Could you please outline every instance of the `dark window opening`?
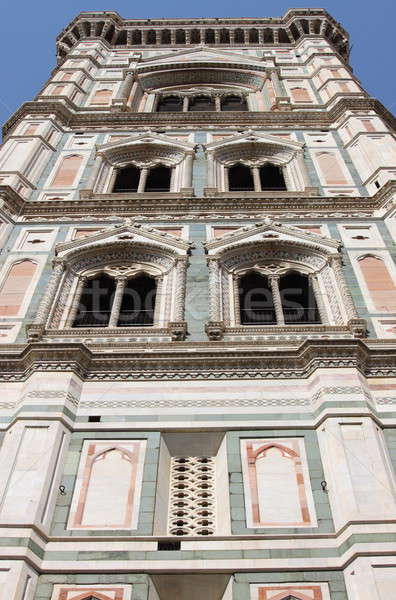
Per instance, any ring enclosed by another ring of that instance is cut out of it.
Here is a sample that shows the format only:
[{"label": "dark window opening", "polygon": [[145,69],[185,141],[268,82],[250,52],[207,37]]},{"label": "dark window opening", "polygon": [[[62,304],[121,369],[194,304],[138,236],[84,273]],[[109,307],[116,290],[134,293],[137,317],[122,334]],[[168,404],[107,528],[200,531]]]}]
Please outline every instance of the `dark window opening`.
[{"label": "dark window opening", "polygon": [[100,422],[101,420],[101,416],[97,415],[89,415],[88,418],[88,422]]},{"label": "dark window opening", "polygon": [[316,324],[321,323],[320,317],[312,287],[307,275],[292,271],[280,278],[279,287],[285,324]]},{"label": "dark window opening", "polygon": [[279,43],[286,43],[286,44],[290,43],[290,40],[288,36],[286,31],[283,29],[279,29],[278,34],[278,39]]},{"label": "dark window opening", "polygon": [[205,42],[208,43],[215,43],[215,35],[213,30],[211,29],[209,29],[205,31]]},{"label": "dark window opening", "polygon": [[220,32],[220,43],[228,43],[230,42],[230,38],[229,31],[226,29],[222,29]]},{"label": "dark window opening", "polygon": [[175,38],[176,44],[185,44],[186,42],[185,35],[185,31],[183,30],[178,30],[177,29]]},{"label": "dark window opening", "polygon": [[147,178],[145,190],[147,192],[165,192],[170,191],[171,173],[171,169],[167,167],[161,165],[151,169],[150,170]]},{"label": "dark window opening", "polygon": [[118,35],[117,39],[116,40],[115,45],[126,45],[127,43],[127,34],[126,30],[122,30]]},{"label": "dark window opening", "polygon": [[235,43],[244,43],[245,39],[244,37],[244,33],[242,29],[236,29],[235,32],[234,39]]},{"label": "dark window opening", "polygon": [[147,33],[146,39],[146,43],[150,45],[152,45],[156,44],[156,32],[153,30],[149,30]]},{"label": "dark window opening", "polygon": [[140,169],[133,166],[128,166],[130,167],[125,167],[118,170],[113,189],[113,192],[137,192],[139,183],[140,175]]},{"label": "dark window opening", "polygon": [[264,42],[265,44],[274,42],[273,30],[269,28],[268,28],[264,30]]},{"label": "dark window opening", "polygon": [[258,31],[257,29],[252,29],[250,30],[249,31],[249,43],[258,43],[259,40]]},{"label": "dark window opening", "polygon": [[106,327],[109,322],[116,284],[114,279],[105,274],[101,274],[92,279],[88,280],[82,293],[77,314],[72,326],[77,328],[80,327]]},{"label": "dark window opening", "polygon": [[161,34],[161,43],[164,44],[170,44],[171,42],[171,35],[170,30],[163,30]]},{"label": "dark window opening", "polygon": [[140,30],[134,30],[132,33],[132,44],[135,45],[139,45],[142,43],[142,39],[141,32]]},{"label": "dark window opening", "polygon": [[175,551],[180,550],[181,546],[181,542],[179,541],[174,541],[176,542],[170,541],[159,541],[157,547],[158,551]]},{"label": "dark window opening", "polygon": [[258,273],[251,272],[241,277],[239,284],[240,320],[242,325],[271,325],[276,324],[276,316],[273,301],[272,292],[267,277],[263,276]]},{"label": "dark window opening", "polygon": [[214,99],[209,96],[198,96],[190,98],[189,105],[189,111],[215,111],[215,104]]},{"label": "dark window opening", "polygon": [[119,327],[148,326],[153,325],[154,319],[154,312],[156,293],[156,283],[154,279],[146,275],[141,275],[128,281],[125,287],[118,320],[117,325]]},{"label": "dark window opening", "polygon": [[282,170],[281,168],[275,165],[270,164],[266,164],[260,168],[260,177],[261,187],[262,191],[271,190],[278,191],[287,190]]},{"label": "dark window opening", "polygon": [[380,187],[380,183],[376,180],[374,183],[377,189],[381,188]]},{"label": "dark window opening", "polygon": [[221,102],[221,111],[244,111],[248,110],[247,105],[246,99],[244,97],[240,97],[235,95],[230,95],[223,98]]},{"label": "dark window opening", "polygon": [[183,105],[182,98],[175,96],[166,96],[168,97],[161,98],[158,103],[157,108],[157,112],[178,112],[182,111]]},{"label": "dark window opening", "polygon": [[239,163],[229,168],[228,173],[229,191],[254,191],[254,183],[252,173],[250,168]]},{"label": "dark window opening", "polygon": [[192,29],[194,30],[191,30],[191,34],[190,39],[191,43],[200,43],[201,40],[200,31],[196,29]]}]

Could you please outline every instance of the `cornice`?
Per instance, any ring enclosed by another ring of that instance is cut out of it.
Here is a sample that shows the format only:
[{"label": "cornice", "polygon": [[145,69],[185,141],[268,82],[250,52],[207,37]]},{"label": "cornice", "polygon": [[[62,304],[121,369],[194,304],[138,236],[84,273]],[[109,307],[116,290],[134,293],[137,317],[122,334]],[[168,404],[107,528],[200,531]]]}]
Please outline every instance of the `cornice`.
[{"label": "cornice", "polygon": [[[235,128],[236,113],[230,112],[147,113],[135,112],[112,112],[102,110],[82,109],[75,106],[72,109],[58,101],[47,101],[37,102],[33,101],[24,103],[8,120],[3,127],[3,133],[4,139],[19,122],[29,114],[44,115],[54,114],[62,125],[74,129],[98,129],[103,128],[107,130],[148,128],[149,127],[162,129],[171,125],[172,129],[196,127],[206,129],[211,126],[222,128],[230,127]],[[237,112],[238,129],[251,127],[298,128],[321,128],[330,127],[340,119],[347,110],[374,110],[381,116],[389,127],[396,132],[396,117],[386,109],[384,105],[375,98],[361,97],[343,97],[327,112],[324,106],[321,110],[287,111]]]},{"label": "cornice", "polygon": [[276,341],[276,346],[269,344],[234,342],[232,348],[225,342],[190,342],[156,343],[152,341],[145,343],[119,343],[89,344],[89,348],[85,343],[32,343],[25,346],[4,346],[0,353],[0,381],[24,381],[34,372],[40,371],[53,372],[66,371],[75,373],[85,380],[131,381],[136,380],[239,379],[273,379],[306,378],[319,368],[355,368],[368,377],[381,377],[396,376],[396,344],[370,348],[364,341],[355,339],[328,339],[318,340],[308,339],[299,345],[289,340],[285,342]]}]

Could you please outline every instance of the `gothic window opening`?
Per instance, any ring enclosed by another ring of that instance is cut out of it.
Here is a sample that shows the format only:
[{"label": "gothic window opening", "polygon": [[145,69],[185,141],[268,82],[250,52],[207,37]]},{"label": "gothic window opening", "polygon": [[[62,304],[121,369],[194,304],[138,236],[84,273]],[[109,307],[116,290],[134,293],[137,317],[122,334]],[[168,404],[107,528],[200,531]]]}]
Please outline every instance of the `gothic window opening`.
[{"label": "gothic window opening", "polygon": [[170,191],[171,177],[171,168],[161,165],[149,169],[143,168],[143,169],[133,166],[124,167],[118,170],[113,188],[113,193],[140,192],[138,193],[149,192],[166,192]]},{"label": "gothic window opening", "polygon": [[240,320],[242,325],[273,325],[277,323],[273,300],[272,290],[267,277],[255,272],[251,272],[241,277],[239,284]]},{"label": "gothic window opening", "polygon": [[317,324],[321,323],[314,292],[308,276],[294,271],[292,271],[280,277],[279,284],[279,290],[282,304],[282,308],[285,324]]},{"label": "gothic window opening", "polygon": [[114,185],[113,192],[119,192],[117,193],[128,192],[136,192],[138,191],[140,176],[140,169],[134,166],[127,166],[129,167],[122,168],[118,170]]},{"label": "gothic window opening", "polygon": [[258,43],[259,41],[258,30],[254,28],[249,30],[249,43]]},{"label": "gothic window opening", "polygon": [[254,191],[255,187],[252,173],[250,168],[240,163],[238,163],[229,168],[228,173],[228,177],[229,191]]},{"label": "gothic window opening", "polygon": [[248,109],[247,105],[246,98],[235,95],[227,95],[221,99],[221,111],[247,111]]},{"label": "gothic window opening", "polygon": [[282,191],[287,189],[284,178],[282,168],[278,166],[271,164],[266,164],[260,168],[260,178],[261,190],[264,191],[270,190],[277,191]]},{"label": "gothic window opening", "polygon": [[244,43],[244,33],[242,29],[236,29],[235,31],[235,35],[234,37],[235,43]]},{"label": "gothic window opening", "polygon": [[161,36],[161,43],[164,44],[170,44],[171,42],[171,35],[170,30],[165,29],[165,30],[162,31]]},{"label": "gothic window opening", "polygon": [[185,44],[186,42],[185,35],[185,31],[180,29],[176,31],[176,44]]},{"label": "gothic window opening", "polygon": [[208,43],[215,43],[215,36],[214,31],[213,29],[209,29],[205,31],[205,42]]},{"label": "gothic window opening", "polygon": [[165,192],[170,191],[171,175],[171,169],[165,166],[159,165],[149,170],[145,188],[145,192]]},{"label": "gothic window opening", "polygon": [[160,99],[157,106],[157,112],[181,112],[183,109],[183,102],[181,97],[175,96],[167,96]]},{"label": "gothic window opening", "polygon": [[197,96],[190,99],[189,104],[189,111],[193,112],[198,111],[215,111],[215,102],[213,97],[207,96],[201,95],[203,96]]},{"label": "gothic window opening", "polygon": [[156,283],[155,279],[146,275],[141,275],[128,281],[124,289],[117,325],[119,327],[148,326],[152,326],[154,322],[154,313],[156,294]]},{"label": "gothic window opening", "polygon": [[209,456],[192,457],[188,456],[171,457],[171,476],[168,528],[170,535],[181,536],[195,535],[200,536],[209,536],[214,534],[216,526],[215,519],[215,457]]},{"label": "gothic window opening", "polygon": [[76,328],[83,327],[105,327],[109,324],[116,286],[115,280],[104,273],[97,276],[88,280],[85,285],[79,301],[79,305],[77,313],[72,326]]},{"label": "gothic window opening", "polygon": [[229,32],[227,29],[222,29],[220,32],[220,43],[230,43],[230,39]]},{"label": "gothic window opening", "polygon": [[192,44],[199,43],[200,43],[201,39],[200,31],[196,29],[192,29],[194,30],[191,30],[191,35],[190,39]]}]

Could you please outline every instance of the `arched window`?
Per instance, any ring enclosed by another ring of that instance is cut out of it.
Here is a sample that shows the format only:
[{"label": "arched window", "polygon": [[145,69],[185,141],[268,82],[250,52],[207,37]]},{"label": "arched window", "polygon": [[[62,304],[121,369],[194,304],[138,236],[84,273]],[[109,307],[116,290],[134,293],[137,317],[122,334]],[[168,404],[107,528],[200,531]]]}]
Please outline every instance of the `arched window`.
[{"label": "arched window", "polygon": [[140,169],[134,166],[128,166],[118,170],[114,185],[113,192],[137,192],[139,184],[140,176]]},{"label": "arched window", "polygon": [[167,97],[160,98],[157,105],[157,112],[178,112],[182,111],[183,107],[183,102],[181,97],[175,96],[165,96]]},{"label": "arched window", "polygon": [[103,273],[88,280],[85,285],[82,294],[80,298],[78,311],[72,326],[77,328],[82,327],[105,327],[109,324],[116,286],[115,279]]},{"label": "arched window", "polygon": [[254,186],[253,176],[250,167],[238,163],[229,168],[228,173],[229,191],[252,191],[255,189]]},{"label": "arched window", "polygon": [[263,191],[269,190],[278,191],[287,190],[282,170],[282,168],[278,166],[269,163],[259,168],[261,189]]},{"label": "arched window", "polygon": [[259,39],[258,34],[258,30],[254,28],[249,30],[249,43],[258,43]]},{"label": "arched window", "polygon": [[229,31],[226,29],[222,29],[220,32],[220,43],[230,43],[230,38]]},{"label": "arched window", "polygon": [[152,45],[156,44],[156,32],[153,30],[149,30],[147,33],[146,38],[146,42],[148,45]]},{"label": "arched window", "polygon": [[18,314],[38,265],[30,259],[26,259],[13,264],[10,268],[2,285],[0,291],[0,316],[14,316]]},{"label": "arched window", "polygon": [[242,96],[232,95],[228,95],[221,98],[221,111],[244,111],[248,110],[246,98]]},{"label": "arched window", "polygon": [[215,35],[213,29],[207,29],[205,32],[205,42],[208,43],[215,43]]},{"label": "arched window", "polygon": [[234,37],[235,43],[244,43],[245,39],[244,37],[244,33],[242,29],[239,28],[235,30],[235,35]]},{"label": "arched window", "polygon": [[118,170],[112,192],[115,193],[137,192],[141,193],[146,192],[166,192],[170,191],[171,177],[171,168],[161,165],[148,169],[141,169],[131,165]]},{"label": "arched window", "polygon": [[179,30],[176,30],[176,34],[175,38],[176,40],[176,44],[185,44],[186,42],[185,35],[185,31],[181,29],[177,29]]},{"label": "arched window", "polygon": [[145,190],[147,192],[166,192],[170,190],[171,176],[171,168],[160,165],[149,170],[149,172],[146,183]]},{"label": "arched window", "polygon": [[132,44],[135,45],[141,45],[142,41],[142,32],[139,30],[133,30],[132,35]]},{"label": "arched window", "polygon": [[153,325],[154,319],[154,313],[156,294],[156,283],[155,279],[146,275],[141,275],[127,281],[124,292],[117,324],[118,327],[139,326],[149,326]]},{"label": "arched window", "polygon": [[309,279],[307,275],[292,271],[280,277],[279,284],[279,289],[282,305],[283,315],[285,324],[319,324],[321,321],[318,310],[314,293]]},{"label": "arched window", "polygon": [[201,39],[200,31],[198,29],[194,29],[192,30],[191,31],[191,35],[190,39],[191,43],[200,43]]},{"label": "arched window", "polygon": [[250,272],[240,278],[239,285],[240,320],[242,325],[271,325],[276,324],[276,316],[273,303],[272,291],[267,277],[255,272]]},{"label": "arched window", "polygon": [[83,159],[82,155],[70,155],[62,159],[59,165],[51,185],[51,187],[64,187],[73,185],[77,174]]},{"label": "arched window", "polygon": [[215,105],[214,98],[207,96],[201,95],[190,98],[189,105],[189,111],[193,112],[196,111],[215,111]]},{"label": "arched window", "polygon": [[171,35],[170,30],[166,29],[161,32],[161,44],[170,44],[171,42]]}]

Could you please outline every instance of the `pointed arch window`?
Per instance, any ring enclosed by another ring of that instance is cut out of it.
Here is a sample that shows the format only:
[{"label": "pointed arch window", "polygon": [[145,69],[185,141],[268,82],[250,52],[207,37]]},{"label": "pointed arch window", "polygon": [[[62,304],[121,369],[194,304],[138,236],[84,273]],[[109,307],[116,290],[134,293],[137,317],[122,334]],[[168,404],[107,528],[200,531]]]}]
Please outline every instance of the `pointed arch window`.
[{"label": "pointed arch window", "polygon": [[246,111],[248,110],[246,98],[242,96],[232,95],[227,95],[221,98],[221,111]]},{"label": "pointed arch window", "polygon": [[240,319],[242,325],[273,325],[277,323],[273,300],[273,296],[271,286],[267,277],[253,271],[242,276],[239,281],[239,291]]},{"label": "pointed arch window", "polygon": [[129,166],[118,169],[112,191],[113,193],[140,192],[138,193],[149,192],[169,192],[171,188],[172,169],[163,165],[158,165],[152,168],[140,168],[130,165]]},{"label": "pointed arch window", "polygon": [[237,163],[228,169],[228,183],[229,191],[254,191],[255,187],[253,178],[252,169],[249,167],[240,163]]},{"label": "pointed arch window", "polygon": [[287,189],[284,177],[282,167],[268,163],[259,168],[261,190],[264,191],[270,190],[275,191],[282,191]]},{"label": "pointed arch window", "polygon": [[157,285],[155,278],[144,274],[139,275],[133,278],[128,278],[122,275],[116,278],[103,273],[83,281],[84,286],[81,291],[81,295],[75,299],[75,305],[79,305],[71,326],[77,328],[86,327],[144,327],[154,325],[154,320]]},{"label": "pointed arch window", "polygon": [[160,97],[157,104],[157,112],[181,112],[183,109],[183,102],[181,97],[177,96],[166,96],[164,97]]},{"label": "pointed arch window", "polygon": [[189,103],[189,112],[211,111],[215,111],[215,102],[213,97],[204,95],[198,95],[190,98]]}]

